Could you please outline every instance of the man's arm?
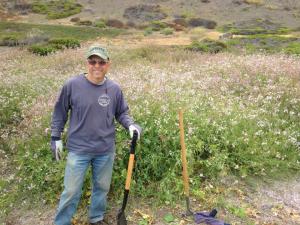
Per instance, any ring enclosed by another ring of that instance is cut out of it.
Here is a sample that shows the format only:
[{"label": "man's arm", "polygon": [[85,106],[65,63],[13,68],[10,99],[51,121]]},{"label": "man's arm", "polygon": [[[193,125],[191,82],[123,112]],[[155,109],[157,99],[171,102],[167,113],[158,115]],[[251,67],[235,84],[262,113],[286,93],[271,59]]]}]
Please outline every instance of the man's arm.
[{"label": "man's arm", "polygon": [[54,111],[52,116],[51,131],[51,142],[50,142],[52,153],[52,158],[57,161],[61,160],[61,156],[63,148],[63,144],[61,138],[61,134],[63,131],[68,118],[68,112],[70,108],[70,103],[68,89],[66,85],[64,85],[55,104]]},{"label": "man's arm", "polygon": [[64,85],[55,104],[54,111],[52,116],[51,129],[51,137],[55,137],[56,141],[58,139],[61,139],[61,134],[63,131],[68,118],[68,112],[70,108],[70,98],[67,85]]},{"label": "man's arm", "polygon": [[117,102],[116,113],[115,117],[120,124],[125,128],[128,129],[130,125],[134,124],[134,122],[132,118],[128,115],[129,108],[126,101],[125,100],[122,91],[120,91],[117,97]]},{"label": "man's arm", "polygon": [[122,91],[121,90],[119,94],[117,97],[117,105],[116,114],[115,116],[117,120],[122,126],[130,131],[130,136],[133,136],[133,132],[135,129],[138,133],[138,137],[139,139],[142,130],[140,126],[139,125],[134,123],[133,119],[128,115],[129,108],[124,98]]}]

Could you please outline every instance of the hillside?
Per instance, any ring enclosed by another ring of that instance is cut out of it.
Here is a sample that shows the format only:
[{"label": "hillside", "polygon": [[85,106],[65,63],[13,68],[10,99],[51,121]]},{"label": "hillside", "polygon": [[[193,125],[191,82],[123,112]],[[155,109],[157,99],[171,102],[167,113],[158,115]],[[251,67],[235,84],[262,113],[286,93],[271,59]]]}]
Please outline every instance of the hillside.
[{"label": "hillside", "polygon": [[159,6],[161,11],[167,15],[163,20],[170,21],[181,16],[192,17],[199,17],[217,22],[218,25],[223,25],[234,22],[247,21],[253,19],[266,19],[290,28],[298,28],[300,16],[300,2],[296,0],[288,0],[284,1],[278,0],[204,0],[201,1],[197,0],[151,0],[147,1],[143,0],[115,0],[107,1],[85,0],[77,0],[83,7],[82,12],[66,19],[48,20],[42,15],[32,14],[30,11],[30,0],[20,0],[8,1],[4,0],[1,2],[3,15],[7,15],[7,17],[19,21],[25,21],[35,23],[57,23],[68,24],[70,19],[75,16],[85,20],[89,20],[93,21],[97,19],[118,19],[124,22],[132,21],[133,22],[144,22],[136,20],[138,15],[133,15],[132,19],[125,18],[123,13],[130,7],[136,7],[140,5],[150,5]]},{"label": "hillside", "polygon": [[[178,108],[184,109],[185,134],[192,210],[196,212],[217,208],[219,218],[233,225],[289,225],[300,224],[300,53],[300,0],[294,0],[127,0],[70,0],[58,1],[36,0],[0,0],[0,221],[0,225],[51,225],[62,190],[67,151],[63,151],[63,160],[59,162],[52,161],[50,146],[50,121],[57,96],[64,82],[72,76],[86,72],[85,51],[91,43],[98,42],[105,46],[110,53],[112,65],[107,76],[120,84],[130,109],[130,113],[144,130],[136,152],[136,161],[126,213],[130,225],[193,225],[193,218],[182,218],[186,208],[184,199],[178,121]],[[116,224],[116,216],[122,200],[129,153],[129,133],[116,122],[116,156],[107,212],[111,225]],[[88,225],[88,210],[91,194],[91,173],[89,169],[83,187],[81,200],[72,225]],[[63,132],[62,139],[65,147],[68,132]]]}]

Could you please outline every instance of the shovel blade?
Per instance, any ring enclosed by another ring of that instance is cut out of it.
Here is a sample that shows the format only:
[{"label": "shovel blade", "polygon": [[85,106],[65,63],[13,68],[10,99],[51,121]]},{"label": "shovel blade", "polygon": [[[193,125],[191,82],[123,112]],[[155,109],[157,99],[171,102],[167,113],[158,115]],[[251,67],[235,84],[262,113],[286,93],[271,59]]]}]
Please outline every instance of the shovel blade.
[{"label": "shovel blade", "polygon": [[124,211],[120,211],[117,216],[117,225],[127,225],[127,222],[126,217]]}]

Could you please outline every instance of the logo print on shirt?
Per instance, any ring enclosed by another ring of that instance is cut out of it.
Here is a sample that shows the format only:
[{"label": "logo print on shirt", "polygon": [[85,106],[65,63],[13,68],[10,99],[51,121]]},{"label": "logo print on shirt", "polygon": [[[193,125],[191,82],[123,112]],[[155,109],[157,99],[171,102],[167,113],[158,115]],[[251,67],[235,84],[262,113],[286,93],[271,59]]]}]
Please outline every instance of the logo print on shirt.
[{"label": "logo print on shirt", "polygon": [[99,106],[100,104],[103,108],[104,107],[108,106],[110,102],[110,97],[106,94],[102,94],[104,95],[99,96],[98,100]]}]

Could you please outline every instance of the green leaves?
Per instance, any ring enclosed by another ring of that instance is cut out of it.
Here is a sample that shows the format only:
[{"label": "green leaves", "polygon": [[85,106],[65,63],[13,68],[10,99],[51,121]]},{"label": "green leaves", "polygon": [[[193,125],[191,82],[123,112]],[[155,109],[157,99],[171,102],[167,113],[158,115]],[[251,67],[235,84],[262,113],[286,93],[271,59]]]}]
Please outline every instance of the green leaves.
[{"label": "green leaves", "polygon": [[168,223],[174,222],[175,219],[174,216],[170,213],[166,214],[164,217],[164,221]]}]

